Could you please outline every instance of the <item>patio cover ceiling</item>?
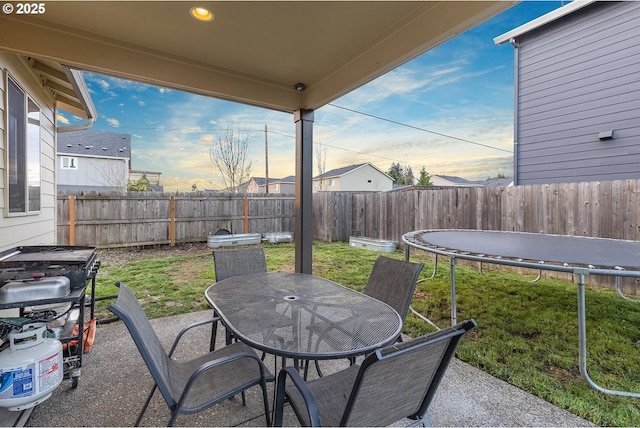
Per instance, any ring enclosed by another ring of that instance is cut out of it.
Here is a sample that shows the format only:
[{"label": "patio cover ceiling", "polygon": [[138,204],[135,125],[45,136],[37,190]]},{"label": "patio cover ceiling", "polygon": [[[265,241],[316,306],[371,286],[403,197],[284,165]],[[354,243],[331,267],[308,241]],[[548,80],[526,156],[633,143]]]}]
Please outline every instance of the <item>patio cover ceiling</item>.
[{"label": "patio cover ceiling", "polygon": [[[502,1],[371,1],[286,1],[280,2],[258,1],[193,2],[189,1],[48,1],[43,15],[0,14],[0,49],[45,61],[137,81],[277,110],[291,112],[303,109],[314,110],[328,103],[512,6],[514,2]],[[207,7],[216,18],[210,22],[198,22],[188,14],[192,6]],[[306,84],[306,89],[300,92],[293,87],[298,83]]]}]

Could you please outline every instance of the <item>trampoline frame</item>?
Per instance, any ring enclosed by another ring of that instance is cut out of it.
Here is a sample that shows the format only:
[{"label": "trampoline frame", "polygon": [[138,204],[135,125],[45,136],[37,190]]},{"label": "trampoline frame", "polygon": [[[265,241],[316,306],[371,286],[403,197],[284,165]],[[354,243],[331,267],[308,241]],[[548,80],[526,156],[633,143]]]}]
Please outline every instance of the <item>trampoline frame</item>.
[{"label": "trampoline frame", "polygon": [[[402,240],[405,244],[405,260],[409,260],[411,247],[417,249],[435,254],[435,263],[432,279],[435,275],[439,254],[450,259],[451,319],[452,326],[456,324],[457,320],[455,267],[457,259],[475,261],[481,263],[487,263],[533,269],[540,271],[535,281],[540,278],[542,270],[570,273],[576,278],[577,289],[579,356],[579,367],[581,375],[590,387],[605,394],[640,398],[640,392],[614,390],[605,388],[595,383],[588,374],[587,365],[586,312],[585,297],[585,275],[616,276],[616,290],[619,296],[628,300],[633,300],[624,295],[620,288],[620,277],[627,277],[640,278],[640,270],[627,270],[619,266],[600,268],[585,263],[585,266],[572,266],[567,263],[554,264],[543,261],[528,260],[524,257],[504,257],[500,255],[490,255],[466,251],[462,248],[449,248],[433,245],[416,237],[431,232],[481,232],[485,237],[495,237],[501,234],[518,234],[524,236],[538,237],[545,234],[502,231],[487,231],[468,229],[432,229],[412,231],[403,235]],[[566,239],[603,239],[601,238],[589,238],[566,235],[546,235]],[[621,242],[630,242],[619,240],[607,240]],[[636,268],[640,269],[640,259]]]}]

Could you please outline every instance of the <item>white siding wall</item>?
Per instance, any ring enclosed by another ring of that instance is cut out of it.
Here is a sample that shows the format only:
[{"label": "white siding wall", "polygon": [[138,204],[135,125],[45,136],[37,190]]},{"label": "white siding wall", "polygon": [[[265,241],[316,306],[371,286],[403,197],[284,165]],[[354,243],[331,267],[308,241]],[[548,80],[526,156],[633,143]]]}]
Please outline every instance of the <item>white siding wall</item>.
[{"label": "white siding wall", "polygon": [[[44,91],[40,85],[18,57],[10,54],[0,53],[0,69],[2,73],[0,84],[0,234],[0,251],[20,245],[51,245],[56,244],[55,146],[55,113],[54,102]],[[41,210],[38,214],[30,215],[8,216],[6,209],[6,163],[5,85],[6,71],[28,94],[41,108]]]},{"label": "white siding wall", "polygon": [[76,185],[95,186],[115,188],[126,190],[128,179],[128,161],[125,159],[114,159],[67,155],[60,155],[63,156],[74,157],[78,160],[77,169],[62,169],[60,161],[61,157],[58,158],[57,166],[58,176],[57,185]]},{"label": "white siding wall", "polygon": [[393,181],[388,177],[375,168],[369,165],[365,165],[347,173],[342,176],[339,182],[340,188],[335,190],[346,191],[387,191],[393,189]]}]

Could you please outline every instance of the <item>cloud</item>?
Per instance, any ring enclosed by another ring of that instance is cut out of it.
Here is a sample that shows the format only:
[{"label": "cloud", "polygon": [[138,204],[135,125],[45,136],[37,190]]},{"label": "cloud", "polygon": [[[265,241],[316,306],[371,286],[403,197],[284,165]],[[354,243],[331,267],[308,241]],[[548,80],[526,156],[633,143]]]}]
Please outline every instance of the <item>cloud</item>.
[{"label": "cloud", "polygon": [[106,118],[105,116],[105,121],[111,125],[111,126],[116,128],[120,127],[120,123],[118,119],[112,118]]},{"label": "cloud", "polygon": [[65,116],[60,113],[57,113],[56,116],[56,121],[65,125],[68,125],[70,122]]},{"label": "cloud", "polygon": [[200,144],[209,145],[210,145],[215,141],[216,137],[212,134],[205,134],[200,137],[199,142]]}]

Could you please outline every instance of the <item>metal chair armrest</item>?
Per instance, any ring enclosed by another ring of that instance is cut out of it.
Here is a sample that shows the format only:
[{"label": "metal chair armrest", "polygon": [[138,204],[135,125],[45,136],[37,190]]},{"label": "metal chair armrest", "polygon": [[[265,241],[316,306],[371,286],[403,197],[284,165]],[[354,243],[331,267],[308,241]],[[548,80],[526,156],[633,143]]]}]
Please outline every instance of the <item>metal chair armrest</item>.
[{"label": "metal chair armrest", "polygon": [[179,342],[185,334],[193,328],[212,323],[220,321],[220,317],[215,317],[208,319],[193,323],[185,327],[180,331],[176,337],[170,350],[168,353],[169,358],[171,358]]},{"label": "metal chair armrest", "polygon": [[[240,359],[247,358],[254,359],[259,367],[261,379],[261,383],[266,383],[266,374],[264,365],[258,356],[254,353],[244,351],[246,352],[239,352],[235,354],[215,359],[204,363],[193,372],[186,383],[178,402],[178,408],[182,408],[189,394],[192,387],[198,379],[201,376],[209,370],[214,368]],[[232,391],[227,395],[232,396],[236,394],[236,391]]]},{"label": "metal chair armrest", "polygon": [[302,377],[294,367],[284,367],[280,372],[278,376],[277,385],[276,408],[274,418],[274,426],[282,426],[282,421],[285,397],[286,393],[285,388],[287,374],[293,383],[300,393],[305,403],[311,426],[316,427],[321,426],[319,411],[315,397]]}]

